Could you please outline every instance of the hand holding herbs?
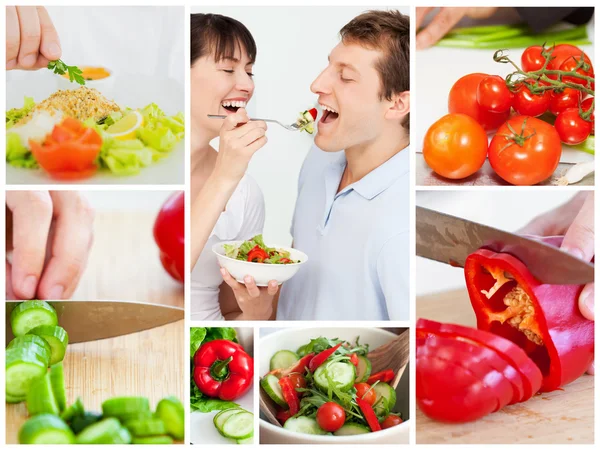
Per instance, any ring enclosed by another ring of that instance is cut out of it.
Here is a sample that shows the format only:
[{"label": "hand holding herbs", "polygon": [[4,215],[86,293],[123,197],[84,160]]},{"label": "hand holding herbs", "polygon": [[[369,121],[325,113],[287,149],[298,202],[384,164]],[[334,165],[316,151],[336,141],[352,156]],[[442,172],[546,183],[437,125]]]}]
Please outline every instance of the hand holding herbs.
[{"label": "hand holding herbs", "polygon": [[82,71],[79,67],[66,65],[61,59],[57,60],[48,62],[48,69],[53,70],[54,73],[60,75],[68,74],[70,82],[75,82],[81,85],[85,85],[85,80],[82,75]]}]

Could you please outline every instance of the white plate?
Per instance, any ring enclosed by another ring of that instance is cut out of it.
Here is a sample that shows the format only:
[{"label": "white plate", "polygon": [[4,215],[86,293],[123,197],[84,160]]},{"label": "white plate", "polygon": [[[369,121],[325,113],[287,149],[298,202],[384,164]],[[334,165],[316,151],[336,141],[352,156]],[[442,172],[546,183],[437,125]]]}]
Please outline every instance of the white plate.
[{"label": "white plate", "polygon": [[[122,107],[140,108],[154,102],[169,116],[185,111],[184,102],[184,88],[174,80],[145,76],[123,76],[115,75],[113,84],[105,89],[103,93]],[[185,184],[185,161],[184,140],[182,140],[167,157],[141,170],[138,175],[123,177],[114,176],[109,172],[103,171],[88,179],[79,181],[69,181],[68,184],[157,184],[180,185]],[[59,77],[44,70],[31,73],[21,79],[12,81],[7,85],[6,100],[6,108],[23,107],[24,96],[33,97],[36,103],[44,100],[58,89]],[[41,170],[34,170],[17,168],[7,165],[6,174],[6,184],[60,184],[61,182],[52,179]]]}]

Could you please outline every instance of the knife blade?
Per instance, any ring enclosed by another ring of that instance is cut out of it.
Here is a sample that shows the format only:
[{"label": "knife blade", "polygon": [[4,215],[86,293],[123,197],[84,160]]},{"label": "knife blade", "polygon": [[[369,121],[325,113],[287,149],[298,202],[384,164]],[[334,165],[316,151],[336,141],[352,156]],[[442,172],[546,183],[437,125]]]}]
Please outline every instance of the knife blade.
[{"label": "knife blade", "polygon": [[482,247],[498,252],[509,253],[523,262],[535,278],[545,284],[586,284],[594,281],[594,265],[579,259],[554,247],[535,240],[447,214],[417,206],[416,211],[416,255],[463,268],[467,256]]},{"label": "knife blade", "polygon": [[[62,301],[48,301],[56,310],[58,318],[58,325],[64,328],[69,336],[69,343],[74,343],[92,341],[120,336],[146,330],[184,319],[184,308],[138,302],[116,301],[88,301],[64,300]],[[14,336],[10,324],[10,314],[17,304],[22,301],[6,301],[6,338],[8,343]]]}]

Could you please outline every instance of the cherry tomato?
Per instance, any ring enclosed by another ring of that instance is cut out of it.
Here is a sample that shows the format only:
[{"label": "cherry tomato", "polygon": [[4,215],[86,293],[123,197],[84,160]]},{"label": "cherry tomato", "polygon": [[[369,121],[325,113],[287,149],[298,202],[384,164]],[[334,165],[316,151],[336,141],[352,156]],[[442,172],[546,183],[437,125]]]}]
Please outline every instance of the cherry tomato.
[{"label": "cherry tomato", "polygon": [[584,119],[580,116],[578,108],[571,108],[564,111],[557,116],[554,126],[562,142],[569,145],[576,145],[585,141],[591,133],[592,129],[592,122]]},{"label": "cherry tomato", "polygon": [[[569,58],[573,56],[579,58],[583,53],[587,57],[583,51],[579,48],[575,46],[568,44],[560,44],[556,45],[552,51],[552,58],[548,64],[547,69],[552,70],[559,70],[561,65]],[[554,76],[549,76],[549,78],[558,78],[555,74]]]},{"label": "cherry tomato", "polygon": [[[572,56],[566,59],[560,66],[559,70],[568,72],[575,71],[576,73],[590,77],[594,78],[594,71],[593,66],[590,60],[587,55],[583,54],[583,65],[576,70],[575,69],[581,61],[581,55],[577,56]],[[584,86],[587,86],[587,81],[583,79],[571,76],[563,76],[562,80],[566,82],[570,82]],[[592,91],[594,88],[594,83],[590,84]]]},{"label": "cherry tomato", "polygon": [[535,117],[540,115],[547,111],[550,105],[551,99],[550,90],[546,90],[539,94],[533,94],[530,89],[534,87],[534,81],[530,80],[526,80],[518,86],[513,103],[513,107],[518,114],[522,115]]},{"label": "cherry tomato", "polygon": [[376,393],[374,389],[371,389],[370,385],[366,383],[358,383],[354,385],[357,392],[357,397],[362,399],[370,405],[373,406],[376,400]]},{"label": "cherry tomato", "polygon": [[549,107],[549,110],[552,114],[557,115],[563,111],[569,108],[577,108],[580,102],[582,96],[581,91],[571,88],[564,88],[561,92],[557,92],[551,91],[550,97],[551,99]]},{"label": "cherry tomato", "polygon": [[330,432],[336,431],[343,426],[346,416],[344,409],[341,406],[334,402],[327,402],[318,408],[316,418],[318,425],[324,430]]},{"label": "cherry tomato", "polygon": [[185,278],[185,229],[184,192],[178,192],[170,196],[162,206],[154,224],[153,233],[155,241],[160,251],[160,259],[163,266],[168,273],[176,280],[183,283]]},{"label": "cherry tomato", "polygon": [[288,375],[288,376],[292,382],[292,385],[293,383],[295,389],[298,388],[306,388],[306,381],[302,374],[296,373],[292,373]]},{"label": "cherry tomato", "polygon": [[490,112],[481,107],[477,100],[477,90],[481,81],[489,75],[481,73],[473,73],[464,76],[457,81],[451,88],[448,99],[448,112],[452,114],[460,113],[468,115],[474,119],[487,131],[491,131],[496,129],[508,119],[510,111],[500,113]]},{"label": "cherry tomato", "polygon": [[479,84],[477,90],[477,101],[482,108],[489,112],[502,113],[510,110],[514,95],[508,88],[504,79],[499,76],[496,75],[483,78]]},{"label": "cherry tomato", "polygon": [[390,414],[387,418],[382,421],[381,424],[382,429],[386,429],[400,424],[404,421],[398,416],[393,414]]},{"label": "cherry tomato", "polygon": [[[587,112],[591,107],[594,100],[594,98],[593,97],[589,97],[582,102],[581,107],[584,112]],[[592,122],[592,129],[591,134],[595,134],[595,122],[594,113],[593,111],[590,117],[590,121]]]},{"label": "cherry tomato", "polygon": [[538,45],[529,47],[525,50],[521,56],[521,64],[523,71],[527,72],[536,71],[542,68],[544,64],[545,60],[544,56],[542,55],[543,47]]},{"label": "cherry tomato", "polygon": [[496,173],[507,182],[516,185],[533,185],[545,180],[552,175],[558,165],[560,159],[562,148],[559,135],[554,127],[543,121],[532,117],[522,116],[517,116],[512,118],[503,125],[491,141],[488,154],[489,162]]},{"label": "cherry tomato", "polygon": [[423,147],[423,155],[427,164],[437,174],[450,179],[459,179],[467,177],[479,170],[485,161],[488,145],[487,135],[483,127],[467,114],[448,114],[440,119],[431,126],[425,135]]}]

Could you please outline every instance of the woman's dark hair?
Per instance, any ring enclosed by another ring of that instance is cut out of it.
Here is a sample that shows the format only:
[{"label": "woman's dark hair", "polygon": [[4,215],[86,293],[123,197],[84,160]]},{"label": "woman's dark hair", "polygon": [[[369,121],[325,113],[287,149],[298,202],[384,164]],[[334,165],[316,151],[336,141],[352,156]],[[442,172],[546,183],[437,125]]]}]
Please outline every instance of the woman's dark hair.
[{"label": "woman's dark hair", "polygon": [[198,59],[212,52],[216,61],[234,58],[237,49],[241,52],[245,49],[251,62],[254,63],[257,51],[255,42],[249,30],[240,22],[232,18],[226,16],[215,14],[191,14],[191,25],[190,29],[191,41],[191,66]]}]

